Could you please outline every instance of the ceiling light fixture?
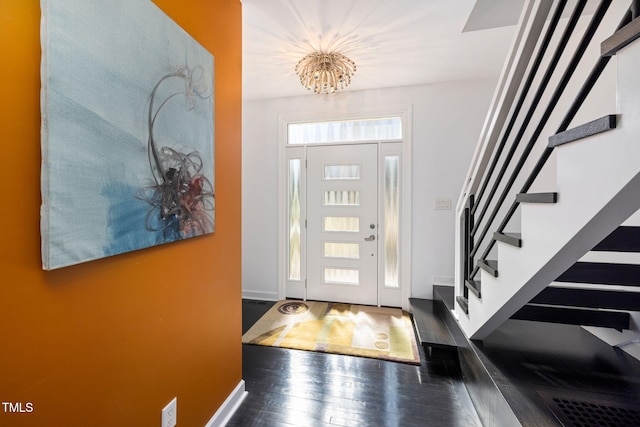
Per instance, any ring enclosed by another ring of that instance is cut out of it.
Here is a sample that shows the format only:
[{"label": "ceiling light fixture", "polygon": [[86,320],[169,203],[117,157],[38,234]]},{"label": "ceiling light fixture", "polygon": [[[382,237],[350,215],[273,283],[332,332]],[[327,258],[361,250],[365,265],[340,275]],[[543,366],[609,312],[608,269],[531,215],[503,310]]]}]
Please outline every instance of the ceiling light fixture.
[{"label": "ceiling light fixture", "polygon": [[337,52],[314,52],[307,55],[298,62],[295,68],[295,72],[299,77],[302,85],[318,94],[323,93],[327,94],[332,93],[339,89],[343,89],[350,84],[352,75],[356,72],[356,63],[344,55]]}]

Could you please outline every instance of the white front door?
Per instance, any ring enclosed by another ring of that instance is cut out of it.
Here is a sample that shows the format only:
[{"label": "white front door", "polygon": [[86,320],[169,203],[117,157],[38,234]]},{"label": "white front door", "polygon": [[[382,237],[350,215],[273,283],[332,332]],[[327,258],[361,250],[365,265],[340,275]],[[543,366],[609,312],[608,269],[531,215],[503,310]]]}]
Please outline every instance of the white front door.
[{"label": "white front door", "polygon": [[361,145],[317,146],[307,148],[307,230],[308,234],[307,249],[307,298],[313,300],[335,301],[371,305],[378,305],[378,153],[376,144],[359,144]]}]

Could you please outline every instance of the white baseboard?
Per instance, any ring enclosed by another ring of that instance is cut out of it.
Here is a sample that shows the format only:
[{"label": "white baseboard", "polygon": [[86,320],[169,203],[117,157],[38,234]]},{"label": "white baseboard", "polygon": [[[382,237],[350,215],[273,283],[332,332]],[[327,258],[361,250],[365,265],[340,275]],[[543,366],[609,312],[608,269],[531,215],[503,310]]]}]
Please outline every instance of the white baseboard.
[{"label": "white baseboard", "polygon": [[454,277],[433,277],[433,282],[432,280],[433,285],[446,286],[454,286],[455,281]]},{"label": "white baseboard", "polygon": [[278,301],[278,296],[277,292],[254,291],[250,290],[242,289],[242,299],[248,299],[268,301]]},{"label": "white baseboard", "polygon": [[204,427],[221,427],[225,426],[244,400],[248,393],[245,389],[245,383],[243,379],[240,382]]}]

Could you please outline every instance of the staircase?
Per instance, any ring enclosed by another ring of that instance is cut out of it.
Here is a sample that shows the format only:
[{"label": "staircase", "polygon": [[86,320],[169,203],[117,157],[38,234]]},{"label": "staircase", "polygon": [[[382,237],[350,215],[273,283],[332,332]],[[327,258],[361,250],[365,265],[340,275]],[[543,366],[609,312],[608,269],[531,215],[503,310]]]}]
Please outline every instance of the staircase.
[{"label": "staircase", "polygon": [[[640,286],[640,265],[608,262],[593,262],[581,260],[577,262],[557,278],[554,283],[544,289],[526,305],[513,315],[513,319],[546,321],[560,323],[612,328],[620,332],[630,329],[631,316],[628,312],[640,310],[640,294],[633,287]],[[620,226],[595,247],[591,252],[628,253],[640,253],[640,227]],[[591,285],[588,289],[582,285]]]},{"label": "staircase", "polygon": [[[633,320],[640,308],[640,261],[633,260],[633,253],[640,253],[640,222],[630,220],[640,208],[640,43],[640,2],[636,1],[623,5],[609,1],[596,1],[594,15],[585,15],[588,1],[577,1],[572,8],[566,1],[529,1],[525,6],[510,58],[506,65],[457,206],[456,297],[455,309],[460,327],[468,338],[482,341],[508,319],[580,325],[613,345],[632,342],[640,336]],[[601,101],[614,91],[616,102],[609,103]]]}]

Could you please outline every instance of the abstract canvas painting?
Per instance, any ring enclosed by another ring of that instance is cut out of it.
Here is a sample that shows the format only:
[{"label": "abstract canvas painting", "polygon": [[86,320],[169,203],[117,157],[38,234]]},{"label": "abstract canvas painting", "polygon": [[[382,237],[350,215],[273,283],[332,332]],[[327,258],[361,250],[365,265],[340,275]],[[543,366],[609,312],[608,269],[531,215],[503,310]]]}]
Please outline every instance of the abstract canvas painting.
[{"label": "abstract canvas painting", "polygon": [[41,0],[42,20],[41,36],[42,54],[41,80],[42,148],[42,197],[41,224],[43,269],[54,269],[156,245],[212,233],[215,227],[214,158],[214,75],[213,56],[149,0]]}]

